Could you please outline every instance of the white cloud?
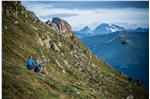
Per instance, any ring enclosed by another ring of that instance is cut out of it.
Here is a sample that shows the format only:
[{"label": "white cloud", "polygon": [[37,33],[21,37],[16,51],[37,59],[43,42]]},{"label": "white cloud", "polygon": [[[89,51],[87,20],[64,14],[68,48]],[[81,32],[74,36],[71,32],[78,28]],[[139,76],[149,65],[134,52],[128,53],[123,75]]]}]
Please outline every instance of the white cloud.
[{"label": "white cloud", "polygon": [[[62,14],[66,13],[71,14],[76,14],[76,16],[65,17],[62,19],[64,19],[70,23],[74,30],[75,29],[80,29],[84,26],[88,25],[92,28],[93,28],[97,25],[101,23],[107,23],[111,24],[116,23],[126,25],[124,24],[129,25],[125,27],[128,27],[135,26],[135,23],[138,26],[144,26],[148,25],[148,9],[140,8],[126,8],[108,9],[104,8],[90,9],[83,9],[85,10],[77,9],[72,9],[54,8],[51,4],[47,9],[46,6],[41,4],[42,5],[34,6],[28,6],[27,8],[32,11],[38,16],[45,16],[57,14]],[[46,21],[48,19],[40,18],[42,21]]]}]

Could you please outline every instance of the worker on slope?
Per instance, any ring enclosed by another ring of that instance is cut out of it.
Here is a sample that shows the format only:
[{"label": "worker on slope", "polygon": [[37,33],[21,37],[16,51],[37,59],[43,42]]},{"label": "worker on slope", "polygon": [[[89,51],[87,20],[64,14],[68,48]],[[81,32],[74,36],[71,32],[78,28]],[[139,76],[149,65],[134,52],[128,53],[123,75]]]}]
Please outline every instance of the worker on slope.
[{"label": "worker on slope", "polygon": [[33,71],[34,69],[34,59],[33,61],[32,56],[29,56],[26,62],[26,68],[29,70]]}]

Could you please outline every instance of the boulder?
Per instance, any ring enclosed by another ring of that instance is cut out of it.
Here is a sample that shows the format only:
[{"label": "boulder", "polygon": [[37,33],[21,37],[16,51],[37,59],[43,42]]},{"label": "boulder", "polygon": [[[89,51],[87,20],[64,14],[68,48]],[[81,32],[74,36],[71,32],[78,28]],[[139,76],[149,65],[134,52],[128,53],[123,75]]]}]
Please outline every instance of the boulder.
[{"label": "boulder", "polygon": [[126,99],[134,99],[134,95],[133,97],[130,93],[129,97],[128,95]]},{"label": "boulder", "polygon": [[93,62],[91,66],[94,68],[97,67]]},{"label": "boulder", "polygon": [[78,90],[77,93],[76,91],[77,95],[80,95],[80,92]]},{"label": "boulder", "polygon": [[66,60],[64,60],[65,65],[68,65],[68,61]]},{"label": "boulder", "polygon": [[62,71],[64,75],[66,73],[67,72],[63,69]]},{"label": "boulder", "polygon": [[64,53],[61,53],[61,56],[64,57]]},{"label": "boulder", "polygon": [[16,21],[15,20],[14,24],[18,24],[20,22]]},{"label": "boulder", "polygon": [[4,26],[4,29],[7,30],[7,28],[8,27]]},{"label": "boulder", "polygon": [[82,71],[82,68],[78,68],[79,71]]},{"label": "boulder", "polygon": [[58,46],[57,46],[55,42],[54,41],[51,45],[51,48],[59,52],[60,50]]}]

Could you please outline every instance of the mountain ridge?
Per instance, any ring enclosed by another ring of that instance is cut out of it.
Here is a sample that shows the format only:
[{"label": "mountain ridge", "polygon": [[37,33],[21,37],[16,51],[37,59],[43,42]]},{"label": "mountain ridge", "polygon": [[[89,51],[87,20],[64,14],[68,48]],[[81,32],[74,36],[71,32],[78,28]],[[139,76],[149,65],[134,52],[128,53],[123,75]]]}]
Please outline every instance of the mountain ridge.
[{"label": "mountain ridge", "polygon": [[127,29],[118,25],[114,24],[101,23],[101,24],[97,26],[94,30],[91,30],[87,33],[81,30],[85,29],[87,29],[85,28],[89,26],[86,26],[82,28],[82,29],[78,31],[75,31],[75,33],[77,36],[77,37],[81,38],[93,36],[100,35],[104,35],[105,34],[106,35],[111,33],[120,32],[126,32],[124,31],[133,32],[145,32],[149,30],[148,28],[136,27],[138,28],[132,29]]}]

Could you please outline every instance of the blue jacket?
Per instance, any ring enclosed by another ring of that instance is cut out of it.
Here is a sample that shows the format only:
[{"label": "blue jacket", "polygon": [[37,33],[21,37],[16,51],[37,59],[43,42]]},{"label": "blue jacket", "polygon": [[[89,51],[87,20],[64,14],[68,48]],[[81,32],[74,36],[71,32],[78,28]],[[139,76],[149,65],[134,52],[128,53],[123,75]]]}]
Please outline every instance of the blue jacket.
[{"label": "blue jacket", "polygon": [[34,65],[34,60],[32,58],[28,58],[26,62],[26,67],[29,68],[28,66],[30,65]]}]

